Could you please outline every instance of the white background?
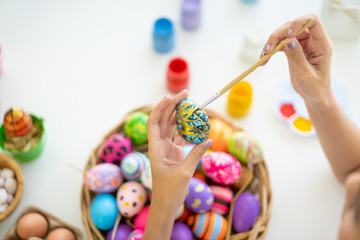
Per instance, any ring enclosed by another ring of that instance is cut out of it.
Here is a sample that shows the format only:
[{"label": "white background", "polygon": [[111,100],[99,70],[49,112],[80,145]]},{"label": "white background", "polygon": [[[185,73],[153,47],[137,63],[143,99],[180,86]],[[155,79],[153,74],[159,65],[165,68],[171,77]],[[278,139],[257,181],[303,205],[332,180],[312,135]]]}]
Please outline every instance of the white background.
[{"label": "white background", "polygon": [[[85,234],[81,219],[80,202],[80,191],[84,174],[69,167],[67,162],[83,169],[92,150],[112,127],[119,123],[127,112],[140,106],[156,103],[168,93],[165,83],[165,72],[169,60],[177,55],[187,59],[191,71],[190,98],[201,103],[246,69],[250,64],[241,60],[240,55],[245,34],[249,29],[262,28],[267,36],[284,22],[309,13],[321,13],[322,2],[318,0],[291,1],[287,0],[260,0],[256,5],[247,5],[238,0],[217,1],[213,0],[204,0],[201,28],[192,32],[183,30],[180,25],[180,0],[64,1],[10,1],[0,0],[0,42],[4,51],[4,72],[0,80],[0,116],[10,107],[17,105],[36,115],[44,118],[47,135],[47,142],[42,156],[32,163],[20,163],[25,182],[22,199],[15,212],[0,224],[0,239],[27,205],[37,206],[80,228]],[[234,119],[239,125],[256,137],[262,145],[269,168],[274,199],[267,239],[336,239],[344,201],[344,188],[334,177],[316,137],[302,138],[293,134],[274,116],[275,92],[277,83],[288,76],[286,59],[283,53],[277,53],[266,66],[258,69],[247,78],[253,87],[253,103],[250,113],[243,119]],[[336,42],[334,43],[333,64],[333,73],[339,81],[350,89],[354,106],[359,106],[360,45],[358,41]],[[176,33],[176,48],[168,54],[158,54],[152,48],[152,29],[155,19],[165,15],[173,20]],[[226,114],[226,95],[208,106],[215,111]],[[356,110],[354,120],[358,123]]]}]

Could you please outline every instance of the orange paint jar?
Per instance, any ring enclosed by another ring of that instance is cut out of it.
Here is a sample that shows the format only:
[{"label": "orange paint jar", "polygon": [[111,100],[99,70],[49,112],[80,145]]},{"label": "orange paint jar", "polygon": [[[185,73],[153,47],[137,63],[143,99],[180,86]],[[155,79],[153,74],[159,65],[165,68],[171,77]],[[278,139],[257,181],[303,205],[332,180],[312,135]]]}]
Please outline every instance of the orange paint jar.
[{"label": "orange paint jar", "polygon": [[247,82],[245,81],[241,81],[232,88],[228,97],[227,112],[233,117],[240,118],[246,116],[250,108],[252,101],[252,89],[251,85]]}]

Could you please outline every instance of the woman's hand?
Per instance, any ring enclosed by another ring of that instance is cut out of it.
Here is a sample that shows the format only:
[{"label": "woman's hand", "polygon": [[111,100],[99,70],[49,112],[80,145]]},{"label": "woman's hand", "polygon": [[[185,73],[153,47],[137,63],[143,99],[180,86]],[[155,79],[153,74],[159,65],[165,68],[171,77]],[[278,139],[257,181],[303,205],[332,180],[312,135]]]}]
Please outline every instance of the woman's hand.
[{"label": "woman's hand", "polygon": [[[306,15],[306,16],[298,18],[285,24],[272,33],[265,45],[262,55],[270,53],[282,40],[285,40],[285,44],[283,50],[287,56],[291,81],[293,87],[298,94],[303,97],[303,98],[306,103],[323,103],[328,101],[332,98],[330,68],[331,66],[332,43],[325,30],[319,18],[315,15]],[[316,19],[315,23],[296,38],[295,35],[310,19]]]}]

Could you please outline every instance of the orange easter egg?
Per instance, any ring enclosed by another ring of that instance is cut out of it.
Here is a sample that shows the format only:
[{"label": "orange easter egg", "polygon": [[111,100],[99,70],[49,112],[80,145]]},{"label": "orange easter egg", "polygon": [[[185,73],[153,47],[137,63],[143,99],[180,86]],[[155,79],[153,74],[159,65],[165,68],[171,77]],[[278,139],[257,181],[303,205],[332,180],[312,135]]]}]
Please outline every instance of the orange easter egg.
[{"label": "orange easter egg", "polygon": [[213,145],[212,143],[211,149],[214,151],[228,152],[227,147],[228,142],[232,135],[233,135],[234,131],[230,125],[224,121],[218,118],[211,118],[210,120],[210,124],[211,128],[210,131],[209,138],[213,140]]},{"label": "orange easter egg", "polygon": [[18,107],[11,107],[6,113],[4,119],[4,128],[5,130],[9,135],[19,137],[24,136],[28,133],[29,133],[32,128],[33,125],[31,116],[22,109]]}]

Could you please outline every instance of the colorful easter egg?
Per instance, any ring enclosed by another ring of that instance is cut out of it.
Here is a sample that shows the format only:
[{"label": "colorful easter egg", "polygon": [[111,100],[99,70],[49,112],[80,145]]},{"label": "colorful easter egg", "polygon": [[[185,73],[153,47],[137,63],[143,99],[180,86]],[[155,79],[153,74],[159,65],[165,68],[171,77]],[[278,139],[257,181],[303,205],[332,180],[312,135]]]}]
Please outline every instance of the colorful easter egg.
[{"label": "colorful easter egg", "polygon": [[238,232],[238,233],[247,231],[251,229],[256,221],[256,220],[260,213],[260,204],[258,200],[253,194],[246,192],[247,193],[243,193],[235,200],[234,204],[233,219],[233,227],[234,231]]},{"label": "colorful easter egg", "polygon": [[151,191],[152,189],[152,180],[151,167],[149,166],[145,168],[141,175],[141,179],[140,177],[141,182],[147,189]]},{"label": "colorful easter egg", "polygon": [[188,217],[192,215],[192,213],[185,205],[184,210],[180,217],[175,220],[179,221],[185,221],[189,218]]},{"label": "colorful easter egg", "polygon": [[143,154],[139,152],[134,152],[127,154],[123,159],[120,166],[125,179],[130,180],[140,180],[141,175],[144,170],[150,166],[150,162],[148,158]]},{"label": "colorful easter egg", "polygon": [[183,99],[178,103],[175,116],[176,118],[176,126],[179,134],[188,142],[193,144],[197,144],[202,142],[207,139],[210,131],[210,126],[209,119],[205,111],[199,108],[199,107],[196,103],[189,99]]},{"label": "colorful easter egg", "polygon": [[217,185],[210,185],[210,189],[211,188],[214,195],[215,199],[214,203],[211,209],[213,211],[218,213],[222,215],[224,215],[228,212],[229,208],[231,202],[233,197],[233,193],[232,190],[226,187]]},{"label": "colorful easter egg", "polygon": [[247,133],[242,131],[238,131],[233,134],[228,143],[228,149],[229,153],[236,157],[237,159],[246,164],[249,163],[256,163],[263,160],[263,151],[261,147],[256,140],[256,139]]},{"label": "colorful easter egg", "polygon": [[213,140],[213,144],[211,145],[211,149],[214,151],[228,152],[227,144],[234,132],[233,128],[227,123],[224,121],[218,118],[211,118],[210,121],[211,129],[209,134],[209,138]]},{"label": "colorful easter egg", "polygon": [[177,211],[175,216],[175,220],[179,219],[183,214],[184,212],[185,206],[184,202],[183,204],[181,204]]},{"label": "colorful easter egg", "polygon": [[236,181],[240,177],[241,173],[241,165],[237,159],[231,155],[227,153],[223,152],[212,152],[205,155],[204,156],[201,162],[202,167],[206,173],[211,179],[217,183],[225,185],[230,185]]},{"label": "colorful easter egg", "polygon": [[147,199],[147,193],[145,189],[140,183],[134,181],[130,181],[122,184],[119,189],[117,193],[116,199],[118,207],[119,210],[122,216],[127,217],[132,217],[139,213],[143,208]]},{"label": "colorful easter egg", "polygon": [[150,205],[149,205],[147,206],[146,206],[135,216],[134,221],[134,228],[136,229],[140,229],[145,230],[145,229],[147,222],[148,217],[150,208]]},{"label": "colorful easter egg", "polygon": [[[117,228],[115,233],[114,240],[127,240],[128,238],[128,237],[132,231],[132,229],[129,225],[121,223],[122,224],[119,224]],[[112,237],[113,229],[110,229],[110,230],[107,234],[106,240],[113,240]]]},{"label": "colorful easter egg", "polygon": [[147,127],[146,123],[149,116],[145,113],[141,112],[133,112],[127,117],[125,121],[124,128],[126,135],[130,137],[134,145],[139,145],[147,143],[148,139],[147,138]]},{"label": "colorful easter egg", "polygon": [[127,240],[141,240],[143,239],[144,231],[141,229],[136,229],[132,231],[129,236]]},{"label": "colorful easter egg", "polygon": [[115,197],[110,194],[106,193],[102,193],[104,194],[97,195],[93,200],[91,204],[90,211],[90,216],[92,220],[92,221],[96,227],[102,230],[107,230],[111,229],[114,226],[116,219],[118,215],[118,209],[116,203]]},{"label": "colorful easter egg", "polygon": [[123,134],[119,133],[115,133],[108,138],[102,147],[100,155],[98,159],[98,163],[113,163],[117,165],[120,165],[120,163],[124,156],[132,151],[132,144],[130,138],[123,135]]},{"label": "colorful easter egg", "polygon": [[4,126],[5,132],[11,136],[17,137],[21,137],[27,135],[25,134],[29,133],[33,126],[32,117],[22,109],[18,107],[12,107],[5,113],[4,120]]},{"label": "colorful easter egg", "polygon": [[207,212],[205,213],[196,214],[194,215],[189,217],[187,221],[187,225],[188,225],[195,236],[200,239],[213,240],[220,240],[225,239],[228,224],[226,219],[224,217],[217,213],[213,212]]},{"label": "colorful easter egg", "polygon": [[206,177],[201,173],[197,171],[195,173],[194,171],[193,177],[198,179],[205,183],[206,183]]},{"label": "colorful easter egg", "polygon": [[173,228],[170,240],[192,240],[193,238],[192,233],[188,226],[185,223],[181,222],[177,222],[179,221],[175,222]]},{"label": "colorful easter egg", "polygon": [[205,183],[195,178],[191,178],[189,186],[189,192],[185,199],[185,205],[192,211],[196,213],[199,213],[209,211],[212,206],[214,202],[214,196],[209,186]]},{"label": "colorful easter egg", "polygon": [[99,193],[107,193],[112,192],[118,189],[118,188],[123,181],[123,179],[120,168],[116,165],[111,163],[104,163],[96,165],[87,172],[85,176],[85,185],[92,191]]}]

